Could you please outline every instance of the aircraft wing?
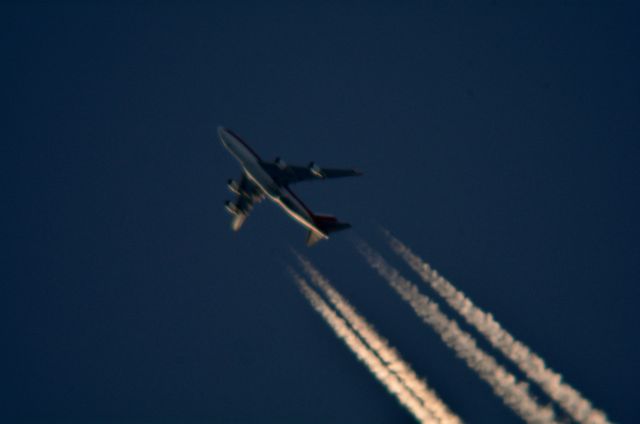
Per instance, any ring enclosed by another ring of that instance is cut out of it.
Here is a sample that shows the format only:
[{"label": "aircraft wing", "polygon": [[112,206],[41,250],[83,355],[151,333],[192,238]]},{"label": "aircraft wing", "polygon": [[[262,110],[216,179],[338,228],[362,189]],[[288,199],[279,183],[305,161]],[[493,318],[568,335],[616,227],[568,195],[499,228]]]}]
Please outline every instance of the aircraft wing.
[{"label": "aircraft wing", "polygon": [[237,186],[232,189],[237,195],[233,203],[229,202],[226,203],[226,208],[233,216],[231,224],[231,228],[235,231],[239,230],[250,213],[254,205],[262,200],[262,195],[260,190],[243,172],[243,174]]},{"label": "aircraft wing", "polygon": [[278,176],[277,180],[281,183],[287,185],[303,181],[314,180],[319,180],[352,176],[358,176],[363,174],[360,171],[353,169],[320,168],[312,162],[307,166],[286,165],[283,169],[275,165],[270,168],[273,169],[277,169]]}]

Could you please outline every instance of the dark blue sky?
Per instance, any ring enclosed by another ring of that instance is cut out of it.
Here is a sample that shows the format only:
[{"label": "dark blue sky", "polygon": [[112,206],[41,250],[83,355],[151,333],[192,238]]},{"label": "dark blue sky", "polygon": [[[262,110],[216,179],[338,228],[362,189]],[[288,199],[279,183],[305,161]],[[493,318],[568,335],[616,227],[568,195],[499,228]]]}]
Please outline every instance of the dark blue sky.
[{"label": "dark blue sky", "polygon": [[217,141],[214,128],[222,123],[240,133],[265,159],[280,156],[291,163],[357,167],[367,174],[362,178],[296,186],[296,192],[316,211],[333,213],[354,225],[354,231],[399,265],[376,230],[379,224],[391,230],[526,343],[616,422],[638,422],[638,334],[640,97],[639,8],[620,2],[527,2],[519,6],[500,1],[460,7],[441,2],[306,5],[202,2],[189,4],[22,2],[0,5],[3,119],[0,153],[3,195],[3,254],[0,296],[1,380],[0,420],[22,422],[299,422],[368,423],[412,422],[411,418],[364,369],[305,302],[283,269],[293,261],[288,247],[300,248],[433,386],[449,406],[468,422],[510,423],[519,421],[361,259],[343,233],[306,251],[303,230],[271,204],[258,205],[240,233],[232,234],[222,202],[229,197],[225,180],[240,175],[237,165]]}]

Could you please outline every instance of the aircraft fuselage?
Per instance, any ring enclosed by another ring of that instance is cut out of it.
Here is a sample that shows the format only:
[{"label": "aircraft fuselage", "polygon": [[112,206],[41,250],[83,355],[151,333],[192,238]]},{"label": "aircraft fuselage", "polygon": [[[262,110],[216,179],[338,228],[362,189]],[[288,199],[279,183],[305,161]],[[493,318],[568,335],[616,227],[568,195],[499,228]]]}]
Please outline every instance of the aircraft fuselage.
[{"label": "aircraft fuselage", "polygon": [[243,141],[231,131],[219,126],[218,131],[219,137],[224,146],[238,161],[249,179],[258,186],[265,196],[277,204],[289,215],[299,223],[311,231],[325,238],[329,237],[317,227],[310,211],[295,195],[286,185],[278,184],[264,166],[262,161],[258,155]]}]

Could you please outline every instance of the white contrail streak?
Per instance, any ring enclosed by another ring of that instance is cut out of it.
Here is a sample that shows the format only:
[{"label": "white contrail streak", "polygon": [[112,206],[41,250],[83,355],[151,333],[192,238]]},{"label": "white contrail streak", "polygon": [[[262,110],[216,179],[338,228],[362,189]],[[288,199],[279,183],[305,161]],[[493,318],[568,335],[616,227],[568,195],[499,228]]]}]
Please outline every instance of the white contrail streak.
[{"label": "white contrail streak", "polygon": [[544,361],[521,342],[517,340],[496,321],[490,313],[485,312],[474,304],[463,292],[459,290],[422,260],[405,245],[386,230],[383,230],[392,249],[427,283],[455,310],[469,323],[489,340],[491,344],[517,365],[528,378],[535,382],[575,420],[581,423],[590,424],[603,424],[608,422],[605,413],[592,407],[594,406],[575,389],[562,381],[562,376],[545,365]]},{"label": "white contrail streak", "polygon": [[358,313],[355,309],[306,258],[296,253],[298,260],[309,277],[324,293],[332,304],[370,348],[374,351],[390,370],[394,372],[400,380],[421,402],[424,407],[441,423],[461,424],[459,417],[452,413],[445,403],[427,386],[426,382],[418,377],[408,363],[402,359],[399,353],[388,344],[387,340],[380,336],[373,327],[365,318]]},{"label": "white contrail streak", "polygon": [[418,399],[413,396],[400,381],[382,362],[363,342],[341,317],[311,288],[301,276],[290,269],[292,276],[297,283],[301,291],[312,306],[323,318],[339,338],[343,340],[361,362],[365,364],[370,371],[403,406],[421,423],[437,422],[421,404]]},{"label": "white contrail streak", "polygon": [[532,423],[550,423],[555,422],[554,411],[549,407],[541,407],[529,393],[527,384],[523,382],[518,382],[515,376],[498,364],[494,358],[479,348],[474,338],[469,334],[461,329],[456,322],[448,318],[430,298],[420,293],[415,285],[404,278],[377,253],[362,241],[357,241],[357,248],[372,268],[378,272],[404,300],[410,304],[416,313],[420,317],[438,333],[444,342],[491,386],[496,394],[502,398],[504,403],[526,421]]}]

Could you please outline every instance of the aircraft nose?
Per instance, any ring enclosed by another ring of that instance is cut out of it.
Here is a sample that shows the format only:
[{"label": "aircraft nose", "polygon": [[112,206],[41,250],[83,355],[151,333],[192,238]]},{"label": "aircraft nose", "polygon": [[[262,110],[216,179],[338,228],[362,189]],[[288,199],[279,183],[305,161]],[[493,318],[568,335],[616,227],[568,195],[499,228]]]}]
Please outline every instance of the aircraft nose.
[{"label": "aircraft nose", "polygon": [[217,129],[218,136],[221,142],[225,145],[227,145],[229,136],[229,134],[226,128],[222,126],[218,126]]}]

